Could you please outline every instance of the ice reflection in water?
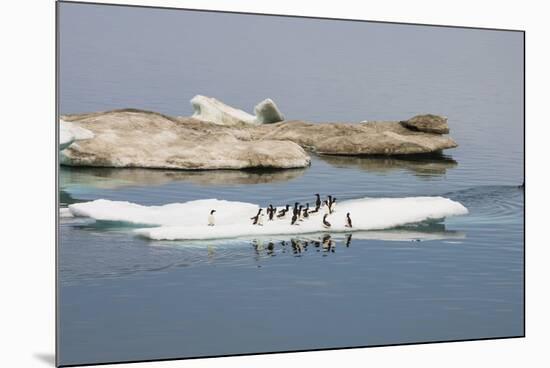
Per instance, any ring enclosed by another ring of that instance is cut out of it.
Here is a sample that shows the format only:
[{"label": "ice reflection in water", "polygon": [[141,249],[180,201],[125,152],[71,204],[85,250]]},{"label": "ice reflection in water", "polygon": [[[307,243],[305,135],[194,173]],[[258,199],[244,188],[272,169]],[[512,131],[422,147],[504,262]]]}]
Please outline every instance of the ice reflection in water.
[{"label": "ice reflection in water", "polygon": [[367,172],[380,173],[389,173],[394,171],[405,170],[410,172],[419,177],[424,178],[445,175],[447,171],[458,166],[458,163],[449,155],[444,154],[440,152],[429,154],[410,155],[390,156],[348,156],[320,155],[319,158],[324,161],[337,168],[348,167],[353,167]]}]

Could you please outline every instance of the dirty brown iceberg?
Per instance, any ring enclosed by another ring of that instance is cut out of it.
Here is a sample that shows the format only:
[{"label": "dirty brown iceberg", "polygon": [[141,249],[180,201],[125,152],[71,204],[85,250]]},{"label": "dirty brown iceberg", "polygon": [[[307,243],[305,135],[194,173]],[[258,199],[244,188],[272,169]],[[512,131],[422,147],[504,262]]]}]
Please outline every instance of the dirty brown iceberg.
[{"label": "dirty brown iceberg", "polygon": [[283,169],[309,166],[311,160],[308,152],[333,155],[401,155],[437,152],[458,146],[453,139],[443,135],[449,131],[446,119],[435,115],[420,115],[406,121],[346,123],[335,122],[325,123],[314,123],[298,120],[277,121],[284,118],[275,104],[269,99],[263,101],[255,107],[256,116],[226,105],[217,100],[197,95],[192,101],[196,113],[191,117],[173,117],[158,113],[135,109],[125,109],[85,114],[62,115],[63,124],[70,123],[72,129],[80,128],[91,133],[87,136],[63,146],[60,155],[60,164],[74,166],[159,168],[191,170],[269,168]]}]

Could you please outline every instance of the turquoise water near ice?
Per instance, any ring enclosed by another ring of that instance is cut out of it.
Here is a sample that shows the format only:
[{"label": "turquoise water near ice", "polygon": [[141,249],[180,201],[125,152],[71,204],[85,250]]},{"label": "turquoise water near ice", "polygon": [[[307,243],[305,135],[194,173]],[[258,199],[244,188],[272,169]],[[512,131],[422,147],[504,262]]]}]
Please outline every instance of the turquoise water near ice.
[{"label": "turquoise water near ice", "polygon": [[287,117],[321,121],[397,120],[428,112],[446,115],[458,148],[440,154],[417,157],[384,158],[312,156],[312,166],[300,170],[184,172],[157,170],[60,167],[60,205],[103,198],[155,205],[206,198],[215,198],[264,204],[313,201],[313,193],[333,194],[341,200],[350,198],[441,195],[463,203],[471,213],[434,224],[415,224],[398,230],[404,233],[425,232],[441,237],[431,241],[337,238],[330,249],[298,238],[259,242],[254,240],[191,244],[181,241],[151,241],[134,236],[128,228],[80,219],[61,219],[59,233],[59,357],[62,364],[88,363],[452,340],[523,335],[523,233],[524,191],[517,186],[523,182],[523,39],[520,33],[345,22],[62,4],[60,10],[60,112],[73,113],[134,106],[179,116],[192,113],[188,100],[199,92],[248,110],[262,98],[273,97]]}]

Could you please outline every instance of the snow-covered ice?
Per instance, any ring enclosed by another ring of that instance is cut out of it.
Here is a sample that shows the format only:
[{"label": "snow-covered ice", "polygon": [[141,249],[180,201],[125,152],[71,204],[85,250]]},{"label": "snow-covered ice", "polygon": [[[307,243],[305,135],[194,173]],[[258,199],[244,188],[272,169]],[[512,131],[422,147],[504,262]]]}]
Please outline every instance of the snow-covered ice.
[{"label": "snow-covered ice", "polygon": [[193,118],[210,122],[221,125],[233,125],[242,123],[249,124],[266,124],[284,121],[284,116],[278,108],[274,101],[268,98],[262,101],[255,106],[254,111],[256,115],[252,115],[242,110],[229,106],[214,98],[200,95],[196,95],[190,101],[194,111]]},{"label": "snow-covered ice", "polygon": [[[285,218],[268,221],[265,217],[264,226],[252,225],[251,217],[255,215],[260,207],[255,204],[212,199],[200,200],[156,206],[144,206],[134,203],[101,199],[90,202],[79,203],[70,205],[69,210],[73,216],[89,217],[97,220],[127,223],[141,228],[133,230],[138,234],[147,238],[158,240],[201,240],[258,237],[269,235],[291,235],[337,232],[381,230],[432,219],[441,219],[446,217],[467,214],[468,210],[462,204],[443,197],[408,197],[406,198],[365,198],[338,202],[337,210],[327,218],[332,225],[329,231],[322,226],[323,211],[319,211],[297,225],[290,225],[291,209]],[[212,209],[216,210],[216,226],[208,226],[208,216]],[[349,212],[353,222],[353,228],[345,228],[345,215]]]},{"label": "snow-covered ice", "polygon": [[94,134],[90,131],[84,128],[78,126],[70,122],[65,121],[60,118],[59,124],[60,132],[59,136],[59,140],[60,150],[64,149],[71,145],[74,141],[79,140],[90,139],[94,137]]}]

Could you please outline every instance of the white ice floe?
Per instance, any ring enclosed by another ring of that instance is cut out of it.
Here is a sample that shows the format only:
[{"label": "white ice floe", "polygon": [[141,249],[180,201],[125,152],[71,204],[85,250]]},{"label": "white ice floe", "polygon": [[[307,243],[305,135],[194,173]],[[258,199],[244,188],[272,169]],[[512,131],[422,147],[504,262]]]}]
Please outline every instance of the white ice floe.
[{"label": "white ice floe", "polygon": [[282,121],[285,119],[283,114],[278,108],[274,101],[268,98],[262,101],[255,106],[254,111],[256,115],[256,122],[260,124],[268,124]]},{"label": "white ice floe", "polygon": [[60,150],[63,150],[69,146],[75,141],[79,140],[90,139],[94,137],[94,134],[90,131],[84,128],[78,126],[70,122],[65,121],[60,118],[59,125],[60,132],[59,136],[59,140]]},{"label": "white ice floe", "polygon": [[281,121],[285,118],[272,99],[266,99],[257,104],[254,109],[256,116],[230,106],[214,98],[200,95],[196,95],[190,101],[194,111],[192,117],[197,119],[211,122],[220,125],[233,125],[242,123],[249,124],[267,124]]},{"label": "white ice floe", "polygon": [[[323,232],[339,232],[381,230],[431,219],[440,219],[451,216],[468,214],[468,210],[462,204],[443,197],[410,197],[406,198],[365,198],[339,202],[338,209],[327,218],[332,225],[329,231],[322,226],[322,212],[311,214],[309,219],[299,222],[299,225],[290,225],[290,213],[285,218],[272,221],[264,221],[264,226],[252,225],[250,218],[258,212],[259,206],[251,203],[235,202],[213,199],[201,200],[157,206],[144,206],[128,202],[112,201],[103,199],[69,205],[71,215],[88,217],[98,220],[128,223],[138,226],[150,226],[150,227],[133,230],[140,235],[154,240],[195,240],[241,238],[270,235],[286,235],[309,234]],[[208,226],[208,216],[212,209],[216,210],[216,226]],[[345,228],[345,215],[349,212],[353,222],[353,228]]]}]

